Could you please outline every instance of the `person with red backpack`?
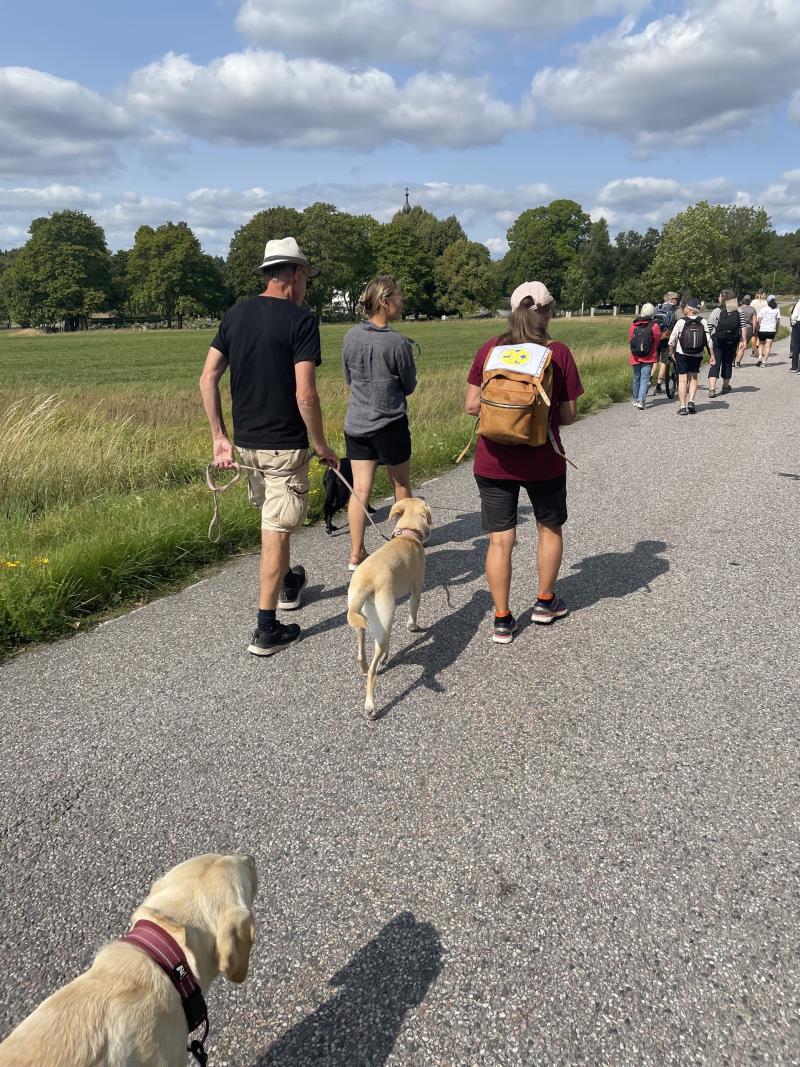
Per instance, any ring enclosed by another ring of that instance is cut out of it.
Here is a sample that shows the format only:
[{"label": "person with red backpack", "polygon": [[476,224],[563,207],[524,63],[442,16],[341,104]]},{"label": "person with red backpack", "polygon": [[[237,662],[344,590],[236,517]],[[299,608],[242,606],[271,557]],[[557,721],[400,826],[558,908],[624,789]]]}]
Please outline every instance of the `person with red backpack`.
[{"label": "person with red backpack", "polygon": [[696,414],[695,400],[698,384],[698,375],[705,350],[711,353],[713,343],[708,324],[699,312],[700,304],[699,300],[686,298],[683,308],[683,317],[676,322],[669,337],[669,348],[676,360],[679,400],[678,415]]},{"label": "person with red backpack", "polygon": [[[563,553],[562,528],[567,519],[566,494],[566,462],[558,428],[575,422],[578,398],[584,392],[572,353],[565,344],[551,340],[548,330],[555,300],[542,282],[525,282],[512,292],[509,328],[504,336],[492,338],[479,348],[469,371],[465,407],[468,414],[479,417],[474,473],[480,495],[482,527],[489,537],[485,572],[495,608],[492,641],[503,644],[511,643],[518,626],[509,606],[512,552],[516,541],[517,512],[520,490],[524,488],[532,504],[538,532],[537,560],[538,588],[532,611],[532,622],[546,625],[569,614],[566,603],[554,593]],[[539,372],[526,383],[525,362],[539,358]],[[505,372],[489,369],[494,357],[509,369]],[[506,403],[496,397],[495,391],[502,391],[504,382],[507,393]],[[520,427],[536,432],[523,440]]]},{"label": "person with red backpack", "polygon": [[653,367],[658,360],[659,347],[662,335],[658,324],[654,320],[654,307],[652,303],[645,303],[641,308],[640,314],[634,319],[629,329],[630,361],[632,368],[632,404],[640,410],[644,410]]}]

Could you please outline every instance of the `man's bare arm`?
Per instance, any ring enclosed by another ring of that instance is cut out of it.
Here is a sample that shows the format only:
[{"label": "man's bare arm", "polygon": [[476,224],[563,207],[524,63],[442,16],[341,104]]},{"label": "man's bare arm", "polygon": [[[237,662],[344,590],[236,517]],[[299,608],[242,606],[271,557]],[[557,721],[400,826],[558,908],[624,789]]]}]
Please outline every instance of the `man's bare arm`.
[{"label": "man's bare arm", "polygon": [[233,446],[228,437],[223,416],[219,383],[228,366],[228,358],[214,348],[210,346],[200,378],[200,389],[204,407],[212,434],[214,465],[219,468],[228,468],[234,466],[234,455]]}]

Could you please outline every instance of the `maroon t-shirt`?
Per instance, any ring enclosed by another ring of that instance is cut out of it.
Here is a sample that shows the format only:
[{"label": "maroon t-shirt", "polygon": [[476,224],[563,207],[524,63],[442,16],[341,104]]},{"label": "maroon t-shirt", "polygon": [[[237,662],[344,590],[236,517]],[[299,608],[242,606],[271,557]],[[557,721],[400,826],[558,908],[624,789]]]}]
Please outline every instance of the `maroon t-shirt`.
[{"label": "maroon t-shirt", "polygon": [[[502,445],[478,435],[474,463],[474,474],[489,478],[526,481],[542,481],[566,474],[566,462],[554,449],[550,441],[539,447],[520,445]],[[559,403],[577,399],[584,392],[576,364],[569,348],[561,342],[553,341],[548,344],[552,354],[553,386],[550,421],[556,441],[563,453],[559,431]],[[492,348],[503,342],[498,338],[492,338],[479,348],[468,374],[468,384],[481,387],[484,364]]]}]

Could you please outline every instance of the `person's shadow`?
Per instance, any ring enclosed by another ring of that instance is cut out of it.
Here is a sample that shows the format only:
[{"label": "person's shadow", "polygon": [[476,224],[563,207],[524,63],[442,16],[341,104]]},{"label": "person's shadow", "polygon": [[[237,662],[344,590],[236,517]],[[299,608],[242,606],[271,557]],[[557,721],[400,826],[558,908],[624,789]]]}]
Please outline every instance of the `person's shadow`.
[{"label": "person's shadow", "polygon": [[441,942],[435,927],[431,923],[417,921],[411,912],[398,914],[341,970],[330,979],[330,985],[340,987],[339,992],[273,1043],[252,1067],[377,1067],[386,1062],[398,1037],[407,1012],[421,1003],[443,967]]},{"label": "person's shadow", "polygon": [[573,566],[572,570],[576,572],[559,579],[557,583],[558,595],[565,600],[572,613],[590,607],[601,600],[621,598],[643,588],[649,592],[652,581],[669,570],[670,564],[662,555],[667,549],[666,542],[653,540],[641,540],[628,552],[610,552],[588,557]]}]

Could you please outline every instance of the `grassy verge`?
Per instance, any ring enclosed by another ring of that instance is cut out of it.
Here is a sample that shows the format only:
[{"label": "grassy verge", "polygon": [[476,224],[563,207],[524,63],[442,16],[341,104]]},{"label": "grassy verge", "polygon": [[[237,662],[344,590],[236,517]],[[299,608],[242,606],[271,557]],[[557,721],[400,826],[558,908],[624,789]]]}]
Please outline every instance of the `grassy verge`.
[{"label": "grassy verge", "polygon": [[[200,567],[258,543],[259,517],[238,487],[221,498],[224,527],[222,543],[213,546],[206,537],[211,503],[202,478],[209,451],[208,433],[195,384],[211,334],[99,334],[85,336],[0,338],[0,532],[0,652],[69,632],[102,612],[153,595],[170,582],[183,579]],[[414,443],[413,475],[418,482],[450,466],[469,436],[473,423],[463,412],[465,374],[475,349],[497,330],[494,322],[408,324],[406,332],[420,344],[419,385],[409,405]],[[625,340],[626,323],[618,320],[560,321],[554,333],[573,347],[586,391],[578,406],[582,415],[628,396],[629,371]],[[342,427],[347,397],[339,363],[344,326],[323,328],[324,363],[318,378],[330,441],[342,451]],[[321,470],[313,464],[310,521],[321,511]],[[389,488],[379,477],[377,492]]]}]

